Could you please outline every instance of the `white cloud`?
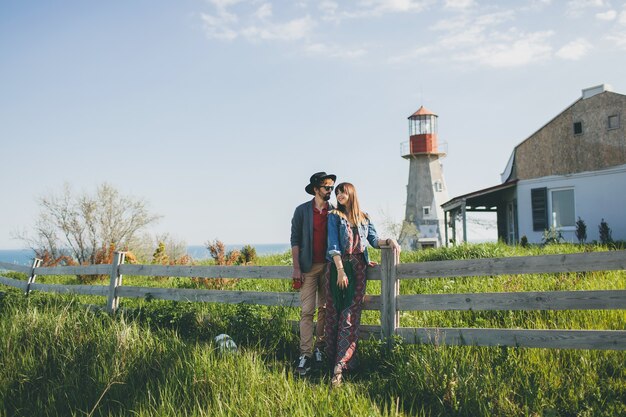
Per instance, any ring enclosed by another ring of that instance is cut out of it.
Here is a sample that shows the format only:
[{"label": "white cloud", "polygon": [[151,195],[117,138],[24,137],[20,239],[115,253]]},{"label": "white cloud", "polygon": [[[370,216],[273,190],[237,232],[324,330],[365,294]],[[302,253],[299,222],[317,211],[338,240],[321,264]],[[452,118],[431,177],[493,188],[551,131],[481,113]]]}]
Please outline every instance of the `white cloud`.
[{"label": "white cloud", "polygon": [[371,5],[375,11],[382,12],[407,12],[411,11],[418,12],[423,10],[432,2],[425,0],[369,0],[362,2],[367,5]]},{"label": "white cloud", "polygon": [[[624,11],[622,11],[619,16],[619,20],[618,21],[620,25],[625,25],[626,27],[626,10]],[[626,9],[626,4],[625,7]]]},{"label": "white cloud", "polygon": [[[468,62],[495,68],[507,68],[523,66],[535,62],[544,60],[549,58],[552,50],[552,48],[546,40],[554,34],[550,31],[525,34],[517,34],[514,39],[491,42],[481,45],[473,50],[456,55],[454,58],[461,62]],[[506,37],[512,38],[511,34],[507,34]]]},{"label": "white cloud", "polygon": [[468,9],[474,6],[475,6],[475,4],[474,0],[446,0],[444,6],[444,8],[448,9],[459,10],[463,10]]},{"label": "white cloud", "polygon": [[367,54],[367,50],[363,48],[347,48],[332,44],[319,43],[315,43],[307,46],[306,51],[311,54],[334,58],[350,59],[354,59],[363,56]]},{"label": "white cloud", "polygon": [[319,3],[318,6],[319,11],[320,11],[322,20],[338,22],[342,19],[339,13],[339,5],[335,1],[325,0]]},{"label": "white cloud", "polygon": [[272,23],[261,26],[251,26],[244,28],[240,33],[249,40],[275,40],[290,41],[299,40],[307,37],[310,33],[315,24],[314,20],[308,16],[302,18],[294,19],[285,23],[276,24]]},{"label": "white cloud", "polygon": [[626,32],[622,32],[620,33],[614,33],[605,37],[608,40],[614,43],[617,47],[621,49],[626,50]]},{"label": "white cloud", "polygon": [[388,59],[388,62],[394,64],[398,63],[402,63],[414,60],[418,58],[422,59],[427,58],[432,58],[436,57],[439,49],[435,46],[424,46],[416,48],[408,53],[400,55],[393,56]]},{"label": "white cloud", "polygon": [[257,19],[264,20],[272,16],[273,12],[272,11],[272,5],[269,3],[263,3],[257,10],[254,15]]},{"label": "white cloud", "polygon": [[580,17],[589,9],[604,7],[607,3],[603,0],[571,0],[567,3],[566,10],[566,14],[571,17]]},{"label": "white cloud", "polygon": [[596,14],[596,19],[601,20],[607,21],[611,21],[615,19],[617,16],[617,12],[614,10],[608,10],[608,11]]},{"label": "white cloud", "polygon": [[224,10],[229,7],[242,2],[243,0],[209,0],[209,2],[215,6],[218,10]]},{"label": "white cloud", "polygon": [[579,60],[585,56],[589,51],[592,47],[592,44],[583,38],[580,38],[565,45],[556,52],[556,56],[563,59],[570,60]]},{"label": "white cloud", "polygon": [[238,18],[234,15],[223,11],[217,17],[209,14],[203,13],[200,15],[204,25],[204,29],[208,37],[211,38],[223,40],[233,40],[238,36],[237,32],[230,27],[231,24],[236,22]]},{"label": "white cloud", "polygon": [[482,27],[487,26],[493,26],[501,24],[507,21],[513,20],[515,16],[515,10],[507,10],[507,11],[492,13],[485,14],[478,16],[475,20],[475,24]]}]

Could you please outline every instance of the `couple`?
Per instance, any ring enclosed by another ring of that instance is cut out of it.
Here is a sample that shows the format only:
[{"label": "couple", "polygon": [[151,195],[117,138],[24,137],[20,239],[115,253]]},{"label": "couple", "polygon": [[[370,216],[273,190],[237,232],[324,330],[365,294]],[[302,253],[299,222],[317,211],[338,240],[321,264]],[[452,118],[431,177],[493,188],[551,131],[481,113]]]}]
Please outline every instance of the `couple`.
[{"label": "couple", "polygon": [[[323,349],[333,368],[332,386],[341,385],[343,371],[354,367],[353,356],[356,348],[363,301],[366,290],[366,268],[370,265],[365,241],[375,248],[389,246],[398,254],[401,248],[394,239],[379,239],[374,226],[365,212],[361,211],[354,186],[346,182],[335,185],[336,175],[319,172],[312,175],[305,191],[315,198],[296,207],[291,224],[291,241],[293,264],[293,287],[300,290],[301,307],[300,334],[300,357],[296,371],[303,377],[311,368],[312,362],[321,365]],[[318,308],[315,349],[313,343],[313,319],[316,303]],[[334,188],[337,201],[336,208],[329,201]]]}]

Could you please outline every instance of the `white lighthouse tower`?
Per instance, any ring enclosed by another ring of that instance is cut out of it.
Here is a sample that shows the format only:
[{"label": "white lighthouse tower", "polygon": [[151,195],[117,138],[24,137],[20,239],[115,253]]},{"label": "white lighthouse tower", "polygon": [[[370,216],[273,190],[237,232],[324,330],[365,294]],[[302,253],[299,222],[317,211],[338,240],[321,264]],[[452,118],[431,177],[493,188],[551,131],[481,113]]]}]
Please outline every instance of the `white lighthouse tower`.
[{"label": "white lighthouse tower", "polygon": [[405,227],[413,224],[418,233],[405,233],[401,244],[409,248],[418,249],[445,246],[444,237],[445,233],[444,214],[440,205],[448,201],[448,193],[443,174],[441,158],[445,157],[445,149],[441,149],[438,143],[437,124],[438,116],[422,106],[415,113],[408,117],[409,123],[409,141],[402,143],[401,148],[402,157],[410,161],[405,220]]}]

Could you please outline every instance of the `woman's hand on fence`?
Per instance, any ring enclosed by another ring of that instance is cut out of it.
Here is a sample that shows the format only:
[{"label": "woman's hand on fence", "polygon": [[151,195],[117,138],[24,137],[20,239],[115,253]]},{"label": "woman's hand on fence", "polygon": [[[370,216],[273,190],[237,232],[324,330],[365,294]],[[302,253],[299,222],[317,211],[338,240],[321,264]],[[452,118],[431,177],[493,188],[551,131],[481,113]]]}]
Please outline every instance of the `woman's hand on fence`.
[{"label": "woman's hand on fence", "polygon": [[400,257],[401,247],[395,239],[387,239],[387,241],[392,250],[394,255],[395,263],[398,264],[400,263]]}]

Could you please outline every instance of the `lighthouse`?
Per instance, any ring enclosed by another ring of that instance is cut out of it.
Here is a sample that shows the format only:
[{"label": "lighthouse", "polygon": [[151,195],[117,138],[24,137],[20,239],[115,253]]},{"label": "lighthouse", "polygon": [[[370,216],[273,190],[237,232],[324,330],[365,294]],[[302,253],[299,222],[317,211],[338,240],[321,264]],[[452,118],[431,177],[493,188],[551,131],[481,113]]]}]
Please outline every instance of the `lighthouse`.
[{"label": "lighthouse", "polygon": [[448,201],[448,193],[443,174],[441,159],[446,155],[445,144],[438,144],[437,122],[438,116],[422,106],[408,118],[409,126],[409,141],[401,144],[401,155],[410,162],[407,190],[405,220],[403,228],[404,232],[400,243],[408,248],[419,249],[439,247],[445,245],[444,238],[445,233],[444,214],[440,205]]}]

